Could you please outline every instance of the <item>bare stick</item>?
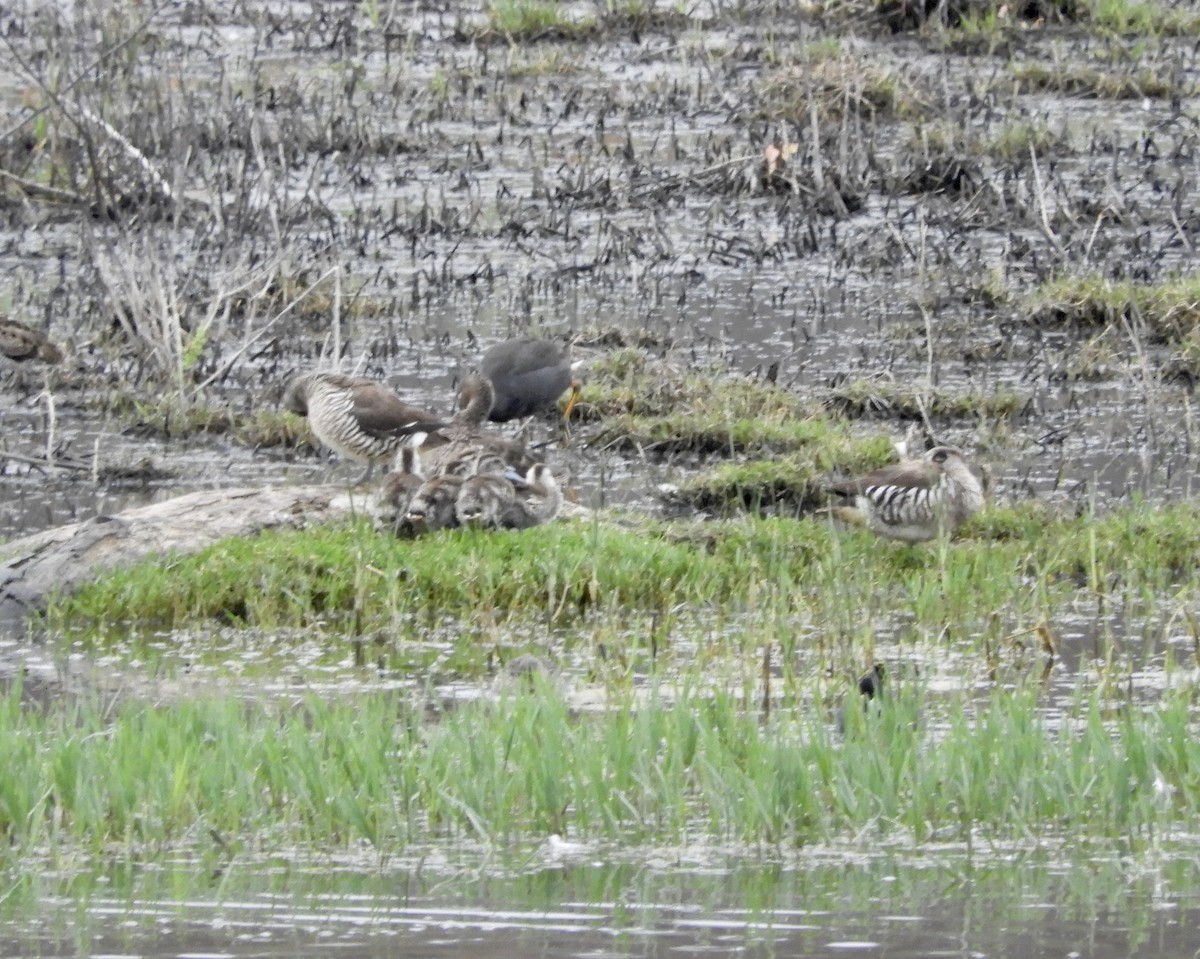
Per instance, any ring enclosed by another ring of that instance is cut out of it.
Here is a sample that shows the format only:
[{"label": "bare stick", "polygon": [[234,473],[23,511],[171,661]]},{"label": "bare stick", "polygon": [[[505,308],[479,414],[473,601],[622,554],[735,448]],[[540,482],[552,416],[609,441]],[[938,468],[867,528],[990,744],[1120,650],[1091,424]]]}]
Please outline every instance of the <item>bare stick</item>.
[{"label": "bare stick", "polygon": [[1052,243],[1061,255],[1065,255],[1066,251],[1061,241],[1051,227],[1045,201],[1044,188],[1034,146],[1031,141],[1029,148],[1041,221],[1044,234]]},{"label": "bare stick", "polygon": [[289,313],[317,286],[327,278],[341,270],[340,265],[329,269],[299,293],[280,310],[278,314],[269,321],[249,338],[212,374],[196,386],[190,396],[195,397],[204,389],[228,373],[235,361],[255,343],[268,333],[272,327],[285,317]]},{"label": "bare stick", "polygon": [[[139,26],[126,38],[104,53],[65,89],[61,93],[52,90],[25,59],[5,35],[0,38],[22,70],[40,88],[63,115],[80,132],[92,162],[93,181],[96,191],[95,201],[102,205],[103,193],[100,184],[97,163],[98,152],[93,139],[84,125],[69,109],[63,98],[67,90],[82,80],[108,56],[125,46],[147,28],[152,20],[167,4],[170,0],[163,0]],[[175,201],[174,193],[169,185],[148,160],[130,141],[110,125],[77,102],[72,105],[88,121],[97,126],[112,139],[145,170],[166,198]],[[27,117],[0,138],[5,139],[39,113],[34,113]]]},{"label": "bare stick", "polygon": [[6,170],[0,169],[0,176],[17,185],[26,195],[74,205],[85,205],[88,201],[85,197],[75,192],[47,186],[18,176]]},{"label": "bare stick", "polygon": [[130,142],[127,138],[104,119],[94,114],[80,103],[73,104],[88,121],[98,126],[111,139],[115,141],[130,158],[134,160],[151,179],[165,198],[174,201],[176,197],[170,185],[150,162],[148,158]]},{"label": "bare stick", "polygon": [[[107,59],[125,47],[147,30],[149,26],[157,17],[173,0],[162,0],[159,4],[152,9],[145,19],[132,30],[130,34],[102,52],[82,71],[56,93],[50,91],[32,69],[20,56],[13,46],[7,35],[0,34],[0,38],[29,77],[45,91],[53,103],[70,119],[58,97],[64,96],[86,79]],[[26,115],[7,130],[0,134],[0,142],[7,140],[23,127],[46,111],[49,107],[43,107]]]},{"label": "bare stick", "polygon": [[46,467],[54,469],[64,469],[82,472],[91,471],[92,467],[88,464],[60,458],[53,459],[26,455],[0,449],[0,459],[37,467]]},{"label": "bare stick", "polygon": [[56,416],[56,406],[53,394],[49,386],[49,377],[47,373],[45,387],[42,394],[46,399],[47,409],[47,424],[45,450],[45,459],[48,464],[53,465],[57,421]]}]

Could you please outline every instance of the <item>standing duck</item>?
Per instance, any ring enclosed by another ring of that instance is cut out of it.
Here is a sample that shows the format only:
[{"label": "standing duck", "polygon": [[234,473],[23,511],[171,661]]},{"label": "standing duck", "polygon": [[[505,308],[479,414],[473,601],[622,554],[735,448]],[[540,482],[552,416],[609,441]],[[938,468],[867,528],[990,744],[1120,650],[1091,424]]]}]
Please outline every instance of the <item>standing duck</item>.
[{"label": "standing duck", "polygon": [[446,423],[433,414],[403,402],[392,390],[374,380],[335,373],[312,372],[294,376],[288,381],[282,400],[284,409],[308,417],[313,434],[325,445],[342,455],[368,464],[366,470],[357,482],[365,482],[369,478],[375,462],[391,460],[407,437],[416,432],[430,432],[444,427]]},{"label": "standing duck", "polygon": [[950,535],[965,521],[982,509],[985,500],[983,485],[958,448],[940,445],[927,451],[922,458],[905,461],[876,470],[860,478],[830,484],[826,489],[853,502],[853,506],[834,507],[831,511],[834,516],[846,522],[866,526],[880,536],[912,543],[931,540],[940,535]]},{"label": "standing duck", "polygon": [[568,346],[552,340],[524,337],[502,342],[486,351],[480,363],[480,370],[493,384],[495,392],[494,404],[487,417],[494,422],[504,422],[525,417],[553,405],[569,387],[574,391],[567,410],[569,416],[579,385],[573,380],[572,363]]}]

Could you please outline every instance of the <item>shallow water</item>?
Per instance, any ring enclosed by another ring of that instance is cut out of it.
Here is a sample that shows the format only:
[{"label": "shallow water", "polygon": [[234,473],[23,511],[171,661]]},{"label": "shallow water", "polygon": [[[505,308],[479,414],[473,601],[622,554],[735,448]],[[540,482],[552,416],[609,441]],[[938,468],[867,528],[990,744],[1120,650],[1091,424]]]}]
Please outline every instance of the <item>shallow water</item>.
[{"label": "shallow water", "polygon": [[587,848],[552,839],[540,847],[482,855],[446,846],[398,861],[303,863],[282,860],[226,865],[205,877],[182,864],[78,879],[57,889],[52,873],[13,889],[4,908],[11,918],[0,938],[0,956],[243,957],[357,955],[612,957],[677,955],[960,957],[1178,957],[1192,954],[1200,940],[1200,900],[1196,858],[1185,849],[1098,850],[1084,862],[1064,863],[1039,850],[997,850],[974,856],[958,848],[910,853],[864,849],[803,850],[795,854],[691,848],[642,850]]}]

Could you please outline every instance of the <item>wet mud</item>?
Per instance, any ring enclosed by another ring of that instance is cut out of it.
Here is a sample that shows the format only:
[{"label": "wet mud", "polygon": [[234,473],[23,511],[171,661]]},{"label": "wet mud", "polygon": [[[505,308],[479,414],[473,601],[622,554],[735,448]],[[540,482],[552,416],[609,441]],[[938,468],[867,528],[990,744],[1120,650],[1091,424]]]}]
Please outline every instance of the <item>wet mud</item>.
[{"label": "wet mud", "polygon": [[[66,13],[25,3],[3,15],[14,53],[2,79],[11,126],[1,143],[4,301],[9,316],[46,331],[69,355],[58,367],[5,364],[2,533],[10,535],[192,489],[334,476],[297,431],[264,422],[289,371],[331,365],[388,382],[414,403],[449,412],[456,380],[493,341],[524,332],[575,338],[586,357],[629,343],[678,365],[773,379],[801,396],[824,398],[868,431],[900,436],[912,426],[970,450],[993,469],[1000,498],[1060,491],[1093,499],[1189,495],[1193,472],[1190,323],[1164,338],[1132,310],[1088,322],[1034,297],[1052,277],[1083,274],[1152,285],[1189,268],[1200,222],[1190,202],[1196,176],[1195,50],[1184,39],[1095,36],[1074,25],[1017,19],[1001,25],[986,50],[949,31],[892,34],[886,25],[807,16],[796,5],[710,6],[685,16],[649,7],[641,18],[567,7],[559,28],[503,35],[493,6],[474,13],[395,3],[370,15],[353,5],[165,5],[122,19],[107,5]],[[604,424],[580,424],[563,462],[588,500],[657,507],[643,492],[695,465],[588,441]],[[1001,390],[1013,397],[1001,412],[982,401]]]}]

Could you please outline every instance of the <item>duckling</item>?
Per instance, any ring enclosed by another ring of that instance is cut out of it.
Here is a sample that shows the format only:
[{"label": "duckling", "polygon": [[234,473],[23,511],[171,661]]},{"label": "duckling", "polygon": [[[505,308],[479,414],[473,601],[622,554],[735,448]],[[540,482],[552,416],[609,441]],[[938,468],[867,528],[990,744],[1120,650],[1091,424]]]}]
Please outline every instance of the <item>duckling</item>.
[{"label": "duckling", "polygon": [[523,482],[517,484],[516,499],[503,516],[502,525],[507,528],[522,529],[543,524],[555,518],[562,506],[563,496],[562,490],[549,468],[543,464],[534,464],[527,472]]},{"label": "duckling", "polygon": [[463,481],[456,503],[456,515],[460,525],[486,529],[499,527],[516,500],[516,496],[512,482],[504,476],[493,472],[472,474]]},{"label": "duckling", "polygon": [[406,518],[411,501],[425,481],[421,471],[419,452],[415,445],[406,445],[401,447],[396,457],[393,471],[386,476],[376,501],[376,511],[381,525],[397,533],[411,530]]},{"label": "duckling", "polygon": [[425,532],[456,527],[458,523],[456,512],[457,499],[464,480],[462,476],[440,475],[426,480],[414,494],[405,517],[416,532]]}]

